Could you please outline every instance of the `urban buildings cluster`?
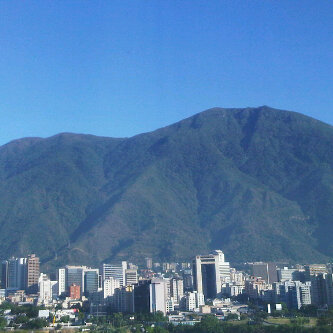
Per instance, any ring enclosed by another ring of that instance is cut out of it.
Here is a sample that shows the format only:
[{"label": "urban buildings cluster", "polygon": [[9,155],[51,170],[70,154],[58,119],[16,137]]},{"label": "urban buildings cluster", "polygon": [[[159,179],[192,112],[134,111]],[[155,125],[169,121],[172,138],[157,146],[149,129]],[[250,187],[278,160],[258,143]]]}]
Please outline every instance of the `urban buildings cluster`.
[{"label": "urban buildings cluster", "polygon": [[271,305],[278,311],[284,302],[289,308],[299,309],[305,305],[313,304],[319,307],[333,306],[333,282],[332,267],[328,265],[311,265],[288,267],[274,263],[257,262],[244,264],[242,271],[231,268],[229,262],[225,261],[224,253],[218,249],[207,255],[197,255],[192,262],[176,263],[158,263],[149,258],[145,258],[145,267],[140,268],[134,264],[123,261],[119,263],[104,263],[98,268],[68,265],[58,269],[52,278],[40,271],[39,259],[34,253],[25,258],[11,258],[2,262],[0,302],[7,300],[19,304],[31,303],[51,307],[58,305],[63,309],[70,309],[79,304],[87,304],[91,315],[105,315],[108,311],[128,313],[153,313],[159,311],[174,318],[185,312],[209,313],[224,316],[228,313],[239,314],[246,309],[245,303],[234,302],[235,298],[259,299]]}]

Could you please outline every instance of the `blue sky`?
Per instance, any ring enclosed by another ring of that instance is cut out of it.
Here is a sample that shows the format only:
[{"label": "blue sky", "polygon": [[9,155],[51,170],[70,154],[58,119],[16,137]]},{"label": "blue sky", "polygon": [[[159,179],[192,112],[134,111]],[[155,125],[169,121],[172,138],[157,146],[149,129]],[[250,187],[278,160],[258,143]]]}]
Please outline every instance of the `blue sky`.
[{"label": "blue sky", "polygon": [[48,136],[61,132],[74,132],[119,137],[129,136],[164,126],[211,107],[240,107],[266,105],[300,112],[333,124],[333,0],[298,1],[254,0],[203,1],[189,0],[104,0],[42,0],[36,1],[0,0],[0,117],[1,123],[0,144],[25,136]]}]

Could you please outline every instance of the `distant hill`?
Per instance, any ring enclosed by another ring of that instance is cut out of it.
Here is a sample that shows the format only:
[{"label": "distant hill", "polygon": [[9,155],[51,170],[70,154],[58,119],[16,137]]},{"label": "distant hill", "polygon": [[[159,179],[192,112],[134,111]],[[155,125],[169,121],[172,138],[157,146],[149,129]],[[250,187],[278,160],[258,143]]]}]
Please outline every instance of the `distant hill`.
[{"label": "distant hill", "polygon": [[46,139],[30,138],[17,140],[0,147],[0,258],[37,253],[45,264],[83,263],[94,264],[128,258],[139,260],[147,256],[160,260],[183,260],[219,247],[224,250],[227,260],[236,261],[283,259],[308,262],[323,262],[333,258],[333,127],[298,113],[277,110],[265,106],[257,108],[235,109],[214,108],[159,130],[124,139],[120,139],[63,133]]}]

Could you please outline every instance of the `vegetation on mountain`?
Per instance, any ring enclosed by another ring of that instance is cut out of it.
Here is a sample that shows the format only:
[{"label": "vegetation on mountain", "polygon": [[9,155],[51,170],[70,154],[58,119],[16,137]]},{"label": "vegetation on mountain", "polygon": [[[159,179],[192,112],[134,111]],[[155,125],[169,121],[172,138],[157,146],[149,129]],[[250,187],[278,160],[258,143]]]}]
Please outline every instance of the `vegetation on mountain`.
[{"label": "vegetation on mountain", "polygon": [[138,260],[148,256],[161,260],[189,260],[194,254],[203,253],[221,247],[230,261],[265,260],[289,260],[309,262],[326,261],[333,257],[333,245],[331,238],[333,231],[333,127],[295,112],[276,110],[265,106],[260,108],[230,109],[214,108],[159,130],[124,139],[120,139],[63,133],[46,139],[30,138],[17,140],[0,147],[0,257],[5,258],[12,255],[20,256],[36,252],[46,264],[82,263],[89,264],[126,259]]}]

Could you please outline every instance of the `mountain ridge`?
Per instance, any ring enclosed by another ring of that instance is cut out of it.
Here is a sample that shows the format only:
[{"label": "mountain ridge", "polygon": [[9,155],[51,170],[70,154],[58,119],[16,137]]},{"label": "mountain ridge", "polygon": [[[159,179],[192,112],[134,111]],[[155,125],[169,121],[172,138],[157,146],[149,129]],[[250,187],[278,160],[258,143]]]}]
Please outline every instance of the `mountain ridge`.
[{"label": "mountain ridge", "polygon": [[[81,134],[63,133],[47,138],[30,138],[15,140],[0,147],[0,257],[37,252],[45,264],[84,263],[90,264],[127,258],[139,260],[149,255],[159,260],[188,259],[198,253],[204,253],[214,248],[222,248],[232,261],[287,259],[301,261],[328,260],[333,257],[333,250],[329,236],[332,231],[333,175],[332,126],[296,112],[283,111],[264,106],[256,108],[230,109],[212,108],[160,129],[126,138],[112,138]],[[18,235],[17,230],[25,231]]]}]

